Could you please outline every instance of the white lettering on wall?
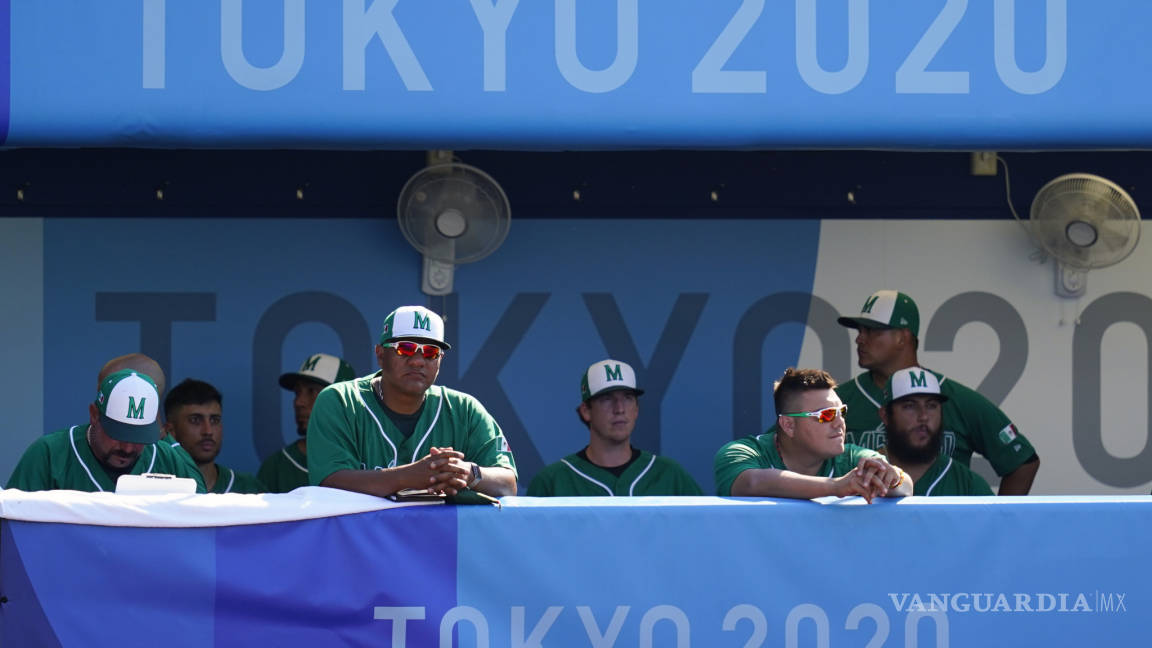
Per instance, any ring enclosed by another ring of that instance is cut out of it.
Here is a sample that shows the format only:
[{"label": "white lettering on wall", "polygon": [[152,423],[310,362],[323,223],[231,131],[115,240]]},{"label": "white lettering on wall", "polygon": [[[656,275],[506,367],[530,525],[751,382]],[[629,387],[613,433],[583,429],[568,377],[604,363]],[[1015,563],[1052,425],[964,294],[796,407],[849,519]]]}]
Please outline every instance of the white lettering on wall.
[{"label": "white lettering on wall", "polygon": [[433,89],[416,56],[392,13],[399,0],[374,0],[369,8],[365,9],[365,0],[343,0],[343,90],[365,90],[366,48],[378,35],[408,91],[429,91]]},{"label": "white lettering on wall", "polygon": [[765,7],[765,0],[744,0],[735,14],[692,72],[691,83],[693,93],[727,93],[762,94],[767,92],[767,75],[765,71],[757,70],[723,70],[725,65],[759,19]]},{"label": "white lettering on wall", "polygon": [[940,94],[967,94],[969,90],[969,73],[965,71],[927,71],[928,66],[961,21],[967,9],[967,0],[948,0],[932,24],[900,67],[896,72],[895,87],[897,93]]},{"label": "white lettering on wall", "polygon": [[490,643],[488,623],[484,615],[475,608],[467,606],[458,606],[449,610],[441,620],[440,627],[440,648],[453,648],[453,630],[459,623],[468,623],[474,628],[476,639],[475,644],[476,648],[488,648]]},{"label": "white lettering on wall", "polygon": [[1024,72],[1018,66],[1016,56],[1015,0],[995,0],[994,41],[994,54],[996,70],[1000,78],[1007,87],[1020,94],[1033,95],[1048,91],[1062,79],[1067,65],[1067,0],[1046,0],[1046,58],[1043,66],[1035,72]]},{"label": "white lettering on wall", "polygon": [[301,69],[305,55],[305,25],[306,21],[305,0],[283,0],[283,47],[280,59],[269,67],[256,67],[249,62],[243,51],[243,0],[221,0],[221,58],[227,72],[237,83],[246,88],[261,91],[275,90],[286,85],[294,79]]},{"label": "white lettering on wall", "polygon": [[577,21],[576,0],[556,0],[555,45],[555,59],[562,75],[574,88],[591,93],[605,93],[619,88],[631,78],[637,65],[639,54],[639,21],[638,0],[617,0],[616,57],[608,67],[602,70],[590,70],[580,62],[577,50],[576,25]]},{"label": "white lettering on wall", "polygon": [[670,605],[658,605],[648,610],[641,619],[640,626],[640,648],[652,648],[654,627],[659,621],[670,621],[674,624],[676,633],[676,648],[687,648],[691,645],[690,634],[690,623],[686,614],[678,607]]},{"label": "white lettering on wall", "polygon": [[142,31],[142,87],[146,89],[161,89],[165,88],[166,48],[166,0],[143,0]]},{"label": "white lettering on wall", "polygon": [[796,62],[798,71],[809,87],[824,94],[842,94],[853,89],[864,79],[869,64],[869,0],[848,0],[848,56],[844,67],[838,71],[828,71],[821,66],[818,59],[818,27],[816,13],[816,0],[796,0]]},{"label": "white lettering on wall", "polygon": [[594,615],[590,607],[586,606],[578,606],[577,610],[591,644],[592,648],[613,648],[631,607],[622,605],[616,607],[611,620],[605,631],[601,634]]},{"label": "white lettering on wall", "polygon": [[378,620],[389,620],[393,621],[391,645],[397,648],[404,648],[406,644],[406,638],[407,620],[425,620],[425,607],[394,607],[376,606],[373,612],[373,619]]},{"label": "white lettering on wall", "polygon": [[497,92],[506,90],[506,71],[507,29],[520,0],[494,0],[471,0],[472,7],[483,33],[483,89],[487,92]]}]

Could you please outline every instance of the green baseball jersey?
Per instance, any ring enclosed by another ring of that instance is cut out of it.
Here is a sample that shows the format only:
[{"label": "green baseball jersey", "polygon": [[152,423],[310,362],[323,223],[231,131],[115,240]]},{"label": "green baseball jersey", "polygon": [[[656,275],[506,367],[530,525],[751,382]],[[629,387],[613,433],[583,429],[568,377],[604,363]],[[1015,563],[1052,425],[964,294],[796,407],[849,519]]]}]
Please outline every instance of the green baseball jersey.
[{"label": "green baseball jersey", "polygon": [[430,447],[450,447],[463,453],[466,459],[483,467],[498,466],[515,470],[514,460],[503,433],[496,422],[476,399],[467,394],[433,384],[426,392],[424,407],[413,433],[407,438],[397,429],[376,399],[371,384],[373,375],[327,386],[317,397],[309,420],[307,446],[310,484],[319,485],[329,475],[342,469],[367,470],[390,468],[411,463],[428,455]]},{"label": "green baseball jersey", "polygon": [[[942,408],[942,443],[941,454],[950,456],[966,467],[970,465],[971,456],[975,452],[981,454],[990,462],[997,474],[1002,476],[1014,471],[1036,454],[1034,448],[1002,411],[978,392],[934,372],[938,378],[942,395],[948,397]],[[877,387],[867,371],[852,380],[837,387],[836,392],[848,408],[846,420],[848,442],[872,449],[883,448],[886,442],[885,430],[878,412],[882,402],[883,387]]]},{"label": "green baseball jersey", "polygon": [[215,485],[210,492],[219,494],[236,493],[256,494],[268,491],[257,478],[247,473],[240,473],[216,463],[218,473]]},{"label": "green baseball jersey", "polygon": [[[749,436],[729,442],[720,449],[714,458],[714,470],[718,496],[730,496],[733,483],[742,472],[749,469],[787,469],[777,449],[776,436],[779,432],[779,427],[775,425],[765,433],[755,436]],[[842,454],[824,461],[817,472],[818,475],[833,478],[840,477],[848,473],[856,467],[860,459],[866,457],[883,457],[877,452],[851,444],[845,444],[845,450]]]},{"label": "green baseball jersey", "polygon": [[258,471],[257,478],[267,488],[267,492],[276,493],[283,493],[291,491],[298,487],[310,485],[307,464],[307,456],[299,448],[295,441],[266,458]]},{"label": "green baseball jersey", "polygon": [[641,450],[638,456],[618,478],[613,473],[582,458],[577,454],[571,454],[541,470],[532,481],[526,495],[533,496],[657,496],[703,495],[700,486],[676,461]]},{"label": "green baseball jersey", "polygon": [[993,495],[993,492],[987,482],[982,477],[961,464],[953,458],[940,455],[929,468],[921,478],[914,483],[913,495],[928,496],[946,496]]},{"label": "green baseball jersey", "polygon": [[[20,459],[9,480],[7,487],[28,491],[55,490],[59,489],[89,492],[115,492],[115,482],[107,473],[93,454],[87,440],[88,424],[59,430],[41,437],[32,443]],[[160,441],[146,446],[128,474],[161,473],[195,479],[198,493],[205,493],[205,488],[202,476],[188,455],[182,451],[178,452],[170,444]]]}]

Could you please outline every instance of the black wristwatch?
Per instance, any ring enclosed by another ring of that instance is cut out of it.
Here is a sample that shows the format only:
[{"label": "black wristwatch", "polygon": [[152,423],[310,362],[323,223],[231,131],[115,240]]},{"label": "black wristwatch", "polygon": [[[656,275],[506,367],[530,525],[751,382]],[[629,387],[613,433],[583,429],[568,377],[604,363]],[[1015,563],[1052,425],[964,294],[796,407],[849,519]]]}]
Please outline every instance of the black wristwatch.
[{"label": "black wristwatch", "polygon": [[473,462],[471,466],[471,481],[467,485],[468,488],[474,488],[475,485],[481,481],[482,475],[480,467],[477,463]]}]

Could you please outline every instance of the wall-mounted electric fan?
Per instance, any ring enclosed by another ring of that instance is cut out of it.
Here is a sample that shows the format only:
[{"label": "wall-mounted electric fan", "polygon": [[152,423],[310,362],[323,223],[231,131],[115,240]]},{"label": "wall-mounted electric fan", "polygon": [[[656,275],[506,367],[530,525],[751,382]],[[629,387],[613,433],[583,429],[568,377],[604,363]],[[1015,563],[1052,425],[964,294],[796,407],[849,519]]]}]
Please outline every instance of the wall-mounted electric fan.
[{"label": "wall-mounted electric fan", "polygon": [[1092,174],[1074,173],[1055,178],[1040,189],[1031,203],[1030,226],[1032,237],[1056,262],[1056,293],[1065,297],[1079,297],[1085,293],[1087,271],[1116,264],[1131,254],[1139,241],[1141,230],[1140,214],[1135,202],[1123,189],[1107,179]]},{"label": "wall-mounted electric fan", "polygon": [[454,266],[480,260],[495,251],[507,236],[510,225],[509,201],[500,185],[490,176],[477,168],[457,162],[447,162],[426,167],[411,177],[401,191],[397,207],[399,226],[405,237],[423,256],[422,291],[429,295],[445,295],[453,292]]}]

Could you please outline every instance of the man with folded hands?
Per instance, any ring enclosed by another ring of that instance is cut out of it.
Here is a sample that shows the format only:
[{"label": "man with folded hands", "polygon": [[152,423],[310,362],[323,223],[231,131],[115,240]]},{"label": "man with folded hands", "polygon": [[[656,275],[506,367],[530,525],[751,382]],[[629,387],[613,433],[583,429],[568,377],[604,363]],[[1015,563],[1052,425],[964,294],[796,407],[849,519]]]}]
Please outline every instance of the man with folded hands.
[{"label": "man with folded hands", "polygon": [[718,494],[722,496],[752,496],[809,499],[818,497],[860,495],[870,503],[874,497],[904,496],[912,494],[912,482],[906,473],[890,464],[877,452],[845,443],[844,417],[846,408],[835,393],[836,382],[823,370],[789,368],[774,387],[774,399],[778,422],[764,434],[737,439],[723,446],[715,457],[714,466]]},{"label": "man with folded hands", "polygon": [[435,384],[443,354],[451,347],[445,340],[443,319],[422,306],[403,306],[390,313],[385,320],[375,352],[380,370],[371,375],[325,387],[317,397],[308,423],[307,450],[310,483],[385,497],[410,488],[454,495],[469,489],[490,496],[513,495],[517,490],[517,476],[513,456],[498,424],[473,396]]}]

